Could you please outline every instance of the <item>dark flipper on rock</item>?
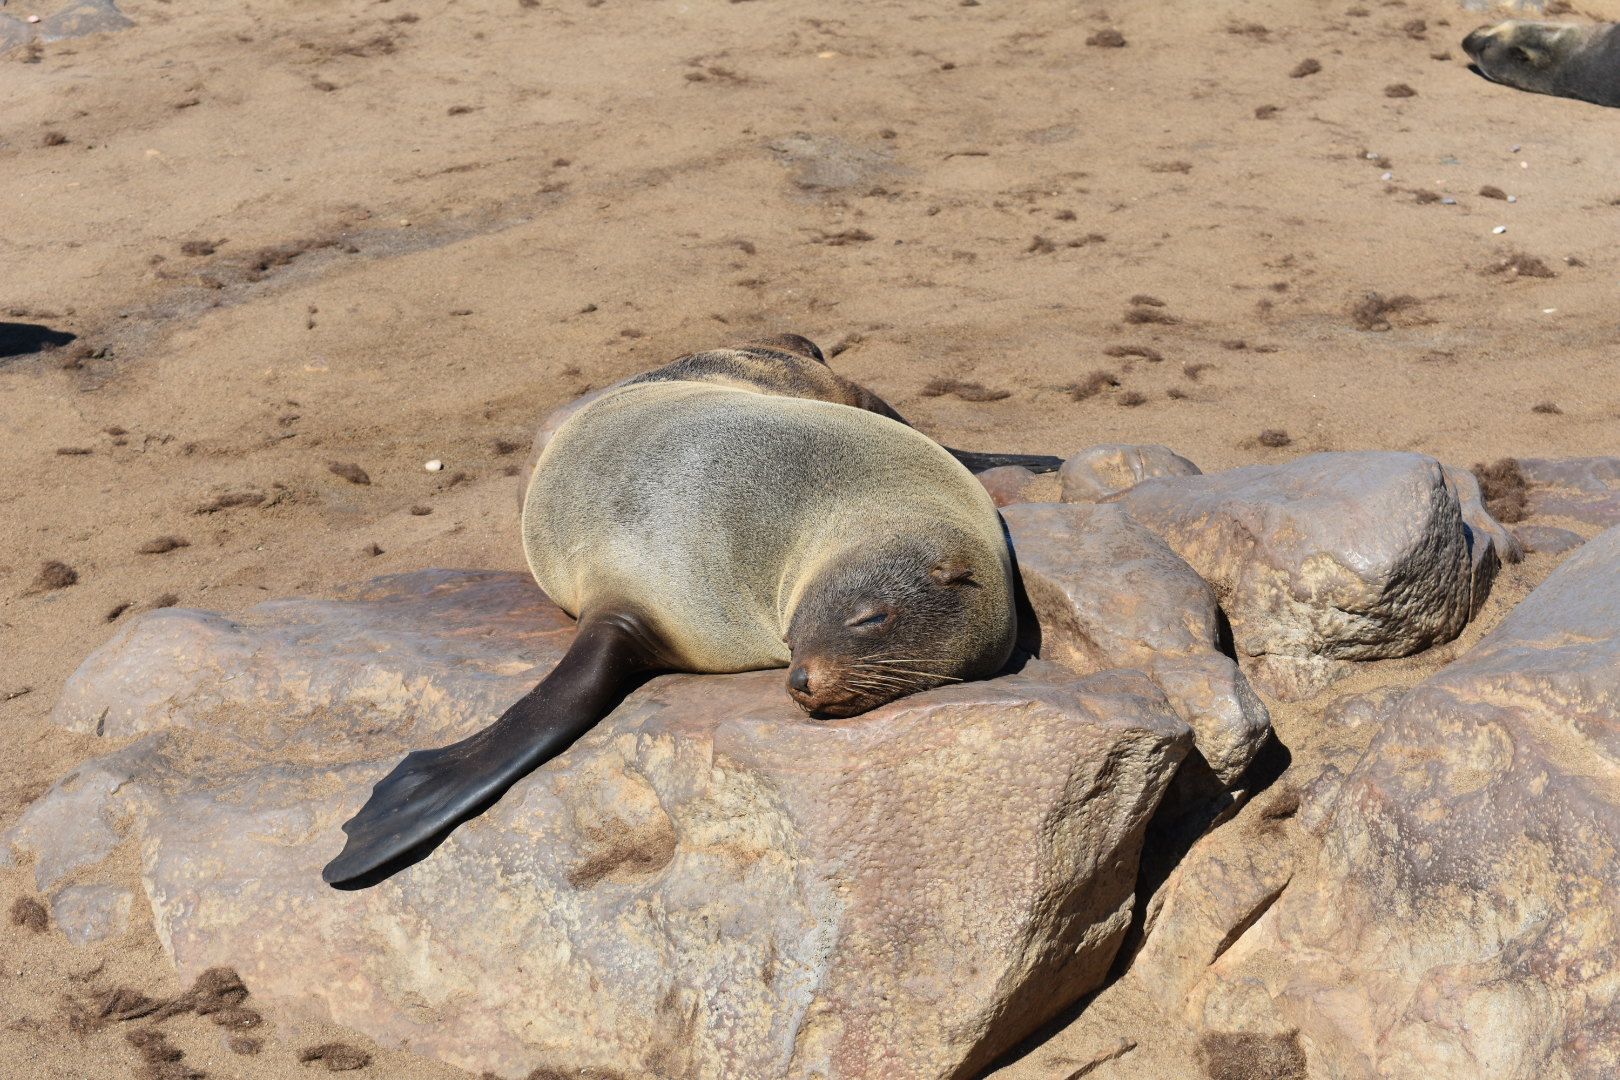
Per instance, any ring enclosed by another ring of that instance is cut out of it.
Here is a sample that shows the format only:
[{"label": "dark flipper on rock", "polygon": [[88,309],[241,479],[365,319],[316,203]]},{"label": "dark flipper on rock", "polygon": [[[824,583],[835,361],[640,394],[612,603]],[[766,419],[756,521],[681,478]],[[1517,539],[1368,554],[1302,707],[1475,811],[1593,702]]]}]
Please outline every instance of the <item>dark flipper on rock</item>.
[{"label": "dark flipper on rock", "polygon": [[460,742],[436,749],[411,752],[375,786],[367,803],[342,827],[349,837],[342,852],[323,869],[322,878],[336,888],[367,888],[415,861],[460,825],[494,804],[517,781],[561,753],[611,711],[641,677],[662,665],[663,644],[642,620],[620,611],[583,617],[576,638],[558,665],[542,682],[492,724]]},{"label": "dark flipper on rock", "polygon": [[972,472],[977,473],[1004,466],[1019,466],[1036,473],[1048,473],[1056,471],[1063,465],[1063,459],[1056,456],[972,452],[945,447],[947,451]]}]

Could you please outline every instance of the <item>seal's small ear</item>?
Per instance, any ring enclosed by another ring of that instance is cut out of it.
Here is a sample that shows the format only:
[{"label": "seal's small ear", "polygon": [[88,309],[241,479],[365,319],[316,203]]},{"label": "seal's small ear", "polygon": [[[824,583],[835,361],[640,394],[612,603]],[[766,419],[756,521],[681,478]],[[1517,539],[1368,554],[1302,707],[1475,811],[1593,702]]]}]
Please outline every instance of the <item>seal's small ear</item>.
[{"label": "seal's small ear", "polygon": [[942,586],[965,585],[975,585],[979,584],[974,580],[972,568],[962,563],[947,559],[930,569],[930,576],[934,582]]}]

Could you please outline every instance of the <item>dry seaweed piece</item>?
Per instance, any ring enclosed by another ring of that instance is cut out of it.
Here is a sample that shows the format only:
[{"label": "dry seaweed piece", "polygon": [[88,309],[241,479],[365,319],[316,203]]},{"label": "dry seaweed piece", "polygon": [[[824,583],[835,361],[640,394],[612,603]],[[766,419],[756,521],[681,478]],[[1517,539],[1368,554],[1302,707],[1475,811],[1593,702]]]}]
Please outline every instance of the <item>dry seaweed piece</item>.
[{"label": "dry seaweed piece", "polygon": [[1472,471],[1481,488],[1482,497],[1488,512],[1499,521],[1505,524],[1520,522],[1528,516],[1528,503],[1529,485],[1517,460],[1513,458],[1502,458],[1491,464],[1475,463]]},{"label": "dry seaweed piece", "polygon": [[39,900],[28,896],[17,896],[10,909],[10,917],[12,925],[26,928],[35,933],[43,933],[49,928],[48,911]]},{"label": "dry seaweed piece", "polygon": [[1279,429],[1264,429],[1257,438],[1260,444],[1267,447],[1278,448],[1290,445],[1293,441],[1286,431]]},{"label": "dry seaweed piece", "polygon": [[367,472],[358,465],[353,463],[332,461],[327,465],[330,472],[354,484],[361,485],[369,485],[371,480]]},{"label": "dry seaweed piece", "polygon": [[299,1052],[299,1062],[307,1064],[318,1062],[324,1065],[327,1070],[334,1072],[359,1070],[366,1067],[371,1061],[370,1054],[358,1048],[341,1042],[332,1042],[306,1048]]},{"label": "dry seaweed piece", "polygon": [[1369,292],[1363,298],[1352,305],[1349,310],[1352,321],[1358,329],[1369,331],[1386,331],[1392,328],[1389,315],[1420,305],[1421,301],[1412,295],[1402,294],[1387,298],[1376,292]]},{"label": "dry seaweed piece", "polygon": [[980,383],[947,378],[936,378],[929,381],[921,391],[921,395],[927,397],[936,397],[950,395],[966,401],[975,402],[983,402],[1001,400],[1011,396],[1010,391],[986,387]]},{"label": "dry seaweed piece", "polygon": [[1489,273],[1506,274],[1511,278],[1534,278],[1547,279],[1557,277],[1556,273],[1542,259],[1520,252],[1516,252],[1504,257],[1489,269]]},{"label": "dry seaweed piece", "polygon": [[48,560],[42,564],[41,568],[32,585],[34,591],[45,591],[61,589],[74,585],[79,579],[77,571],[59,560]]},{"label": "dry seaweed piece", "polygon": [[102,1020],[126,1022],[148,1016],[157,1011],[163,1003],[129,987],[115,987],[93,995],[91,1001],[95,1005],[97,1017]]},{"label": "dry seaweed piece", "polygon": [[1120,380],[1114,372],[1099,370],[1092,373],[1083,380],[1064,388],[1073,401],[1083,401],[1095,396],[1107,389],[1120,385]]},{"label": "dry seaweed piece", "polygon": [[200,515],[214,513],[222,510],[243,507],[254,507],[263,505],[267,500],[267,496],[262,492],[250,490],[223,493],[207,503],[196,508],[193,512]]},{"label": "dry seaweed piece", "polygon": [[188,541],[184,538],[172,536],[161,536],[140,545],[136,550],[139,554],[163,554],[182,548],[190,546]]},{"label": "dry seaweed piece", "polygon": [[1112,345],[1103,350],[1104,355],[1116,358],[1136,357],[1153,362],[1161,362],[1164,358],[1162,353],[1150,347],[1131,345]]}]

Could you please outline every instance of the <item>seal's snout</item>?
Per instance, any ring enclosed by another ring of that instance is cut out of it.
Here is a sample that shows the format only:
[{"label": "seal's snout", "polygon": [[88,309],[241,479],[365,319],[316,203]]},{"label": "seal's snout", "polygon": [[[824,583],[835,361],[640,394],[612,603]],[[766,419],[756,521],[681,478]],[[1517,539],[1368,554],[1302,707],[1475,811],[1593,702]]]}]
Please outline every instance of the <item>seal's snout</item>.
[{"label": "seal's snout", "polygon": [[846,687],[837,666],[815,657],[793,663],[787,679],[788,694],[802,710],[813,715],[846,715],[846,707],[858,696]]},{"label": "seal's snout", "polygon": [[1468,34],[1462,41],[1462,47],[1469,56],[1476,58],[1491,38],[1490,27],[1481,27]]}]

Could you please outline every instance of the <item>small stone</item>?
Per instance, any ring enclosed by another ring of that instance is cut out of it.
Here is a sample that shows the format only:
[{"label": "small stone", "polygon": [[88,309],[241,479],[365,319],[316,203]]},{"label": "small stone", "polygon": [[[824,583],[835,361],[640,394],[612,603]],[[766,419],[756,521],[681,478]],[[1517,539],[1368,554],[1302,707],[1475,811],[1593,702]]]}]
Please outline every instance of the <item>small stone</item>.
[{"label": "small stone", "polygon": [[1492,229],[1493,234],[1499,235],[1504,234],[1507,230],[1507,226],[1498,225]]},{"label": "small stone", "polygon": [[1519,200],[1517,195],[1508,195],[1505,200],[1510,203],[1515,203]]},{"label": "small stone", "polygon": [[444,470],[444,464],[442,460],[438,459],[433,459],[426,462],[424,465],[425,470],[431,472],[438,472]]}]

